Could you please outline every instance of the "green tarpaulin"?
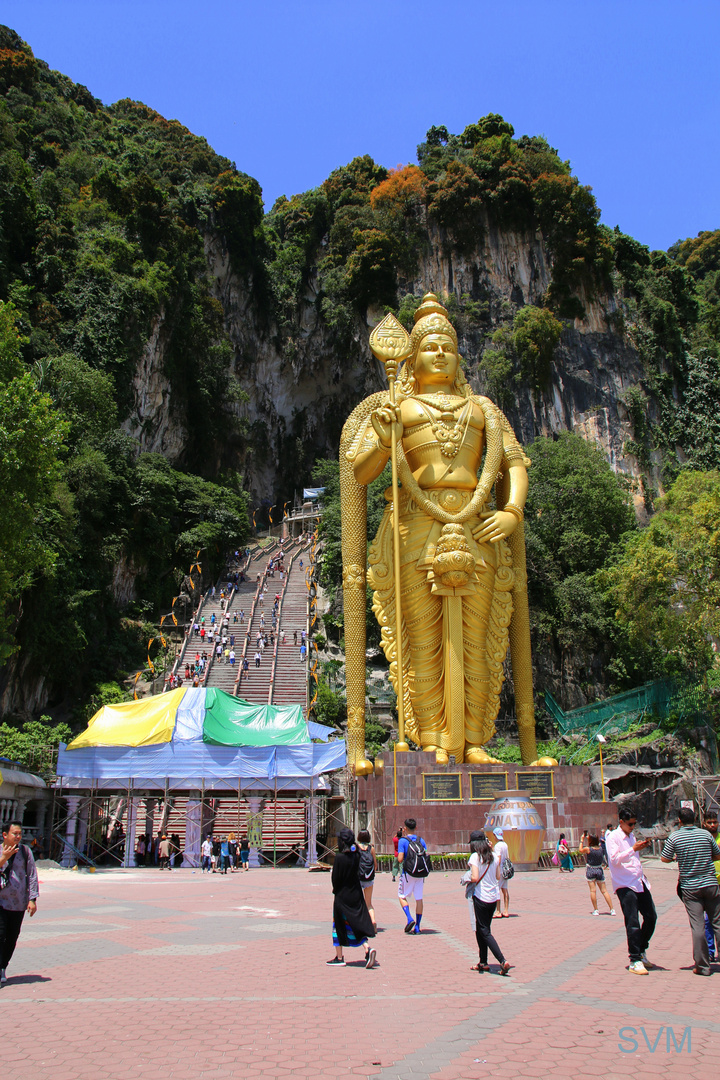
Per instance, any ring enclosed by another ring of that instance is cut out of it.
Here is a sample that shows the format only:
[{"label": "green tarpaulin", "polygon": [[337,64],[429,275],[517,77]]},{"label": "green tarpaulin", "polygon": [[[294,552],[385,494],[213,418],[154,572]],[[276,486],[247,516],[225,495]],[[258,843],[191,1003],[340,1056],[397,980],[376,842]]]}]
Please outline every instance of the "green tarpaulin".
[{"label": "green tarpaulin", "polygon": [[205,705],[206,711],[203,726],[203,742],[223,746],[256,746],[308,744],[310,740],[307,725],[300,706],[280,706],[258,705],[229,695],[220,690],[210,688],[206,692]]}]

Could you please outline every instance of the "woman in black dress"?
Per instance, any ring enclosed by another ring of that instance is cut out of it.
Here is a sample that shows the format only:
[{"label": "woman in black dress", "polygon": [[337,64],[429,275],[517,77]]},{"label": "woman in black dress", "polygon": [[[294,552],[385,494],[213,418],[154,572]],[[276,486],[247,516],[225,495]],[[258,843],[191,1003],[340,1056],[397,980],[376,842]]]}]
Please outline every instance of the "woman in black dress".
[{"label": "woman in black dress", "polygon": [[369,969],[375,965],[377,950],[368,946],[367,939],[375,937],[375,929],[366,905],[359,877],[359,852],[356,847],[354,833],[345,827],[338,835],[338,851],[332,868],[332,886],[334,895],[333,914],[333,940],[336,956],[327,962],[328,966],[345,966],[343,947],[363,947],[365,951],[365,967]]}]

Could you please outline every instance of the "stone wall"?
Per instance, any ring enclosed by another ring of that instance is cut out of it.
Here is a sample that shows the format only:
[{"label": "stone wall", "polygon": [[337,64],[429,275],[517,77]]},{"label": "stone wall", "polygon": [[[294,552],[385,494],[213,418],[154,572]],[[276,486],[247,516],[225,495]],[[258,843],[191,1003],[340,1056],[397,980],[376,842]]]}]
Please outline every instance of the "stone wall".
[{"label": "stone wall", "polygon": [[[516,789],[516,773],[530,770],[517,764],[438,766],[433,753],[397,754],[397,801],[395,795],[395,777],[392,754],[383,758],[383,773],[358,779],[358,810],[367,814],[367,822],[377,851],[393,852],[393,837],[406,818],[414,818],[431,852],[466,851],[470,832],[484,827],[486,814],[493,800],[470,800],[471,774],[498,775],[507,773],[507,790]],[[553,772],[553,799],[532,799],[546,829],[543,849],[554,849],[561,831],[565,833],[573,847],[577,847],[583,828],[603,833],[608,823],[617,826],[617,806],[612,802],[593,801],[590,797],[590,770],[583,766],[559,766],[550,770],[538,769],[537,772]],[[423,774],[445,775],[449,773],[460,773],[463,800],[449,802],[423,801]]]}]

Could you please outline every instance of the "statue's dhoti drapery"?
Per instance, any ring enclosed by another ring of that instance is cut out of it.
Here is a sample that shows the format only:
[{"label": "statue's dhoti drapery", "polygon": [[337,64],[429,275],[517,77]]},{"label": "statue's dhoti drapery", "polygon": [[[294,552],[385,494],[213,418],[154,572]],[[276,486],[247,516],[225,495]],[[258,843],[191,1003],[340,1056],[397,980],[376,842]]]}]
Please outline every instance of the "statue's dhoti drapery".
[{"label": "statue's dhoti drapery", "polygon": [[[459,525],[445,527],[417,506],[407,492],[401,491],[399,508],[405,720],[408,737],[424,748],[440,748],[462,761],[468,748],[481,748],[494,734],[512,611],[513,570],[510,549],[505,540],[495,544],[477,544],[471,532],[482,524],[480,514]],[[373,608],[381,627],[382,646],[390,664],[390,679],[397,693],[398,683],[395,644],[395,606],[392,543],[392,507],[389,503],[370,549],[368,581],[373,589]],[[442,509],[456,515],[469,503],[473,493],[450,489],[438,489],[423,493]],[[454,572],[462,565],[463,573]]]}]

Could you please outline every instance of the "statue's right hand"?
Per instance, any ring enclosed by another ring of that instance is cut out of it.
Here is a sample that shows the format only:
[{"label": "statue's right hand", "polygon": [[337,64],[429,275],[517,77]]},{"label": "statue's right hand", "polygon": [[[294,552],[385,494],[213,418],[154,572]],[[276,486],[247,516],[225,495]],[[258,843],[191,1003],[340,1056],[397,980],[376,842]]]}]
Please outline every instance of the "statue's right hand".
[{"label": "statue's right hand", "polygon": [[389,450],[391,443],[391,436],[394,428],[397,441],[401,440],[403,432],[403,426],[400,416],[400,408],[398,404],[393,405],[389,403],[383,407],[375,410],[370,415],[371,424],[384,448]]}]

